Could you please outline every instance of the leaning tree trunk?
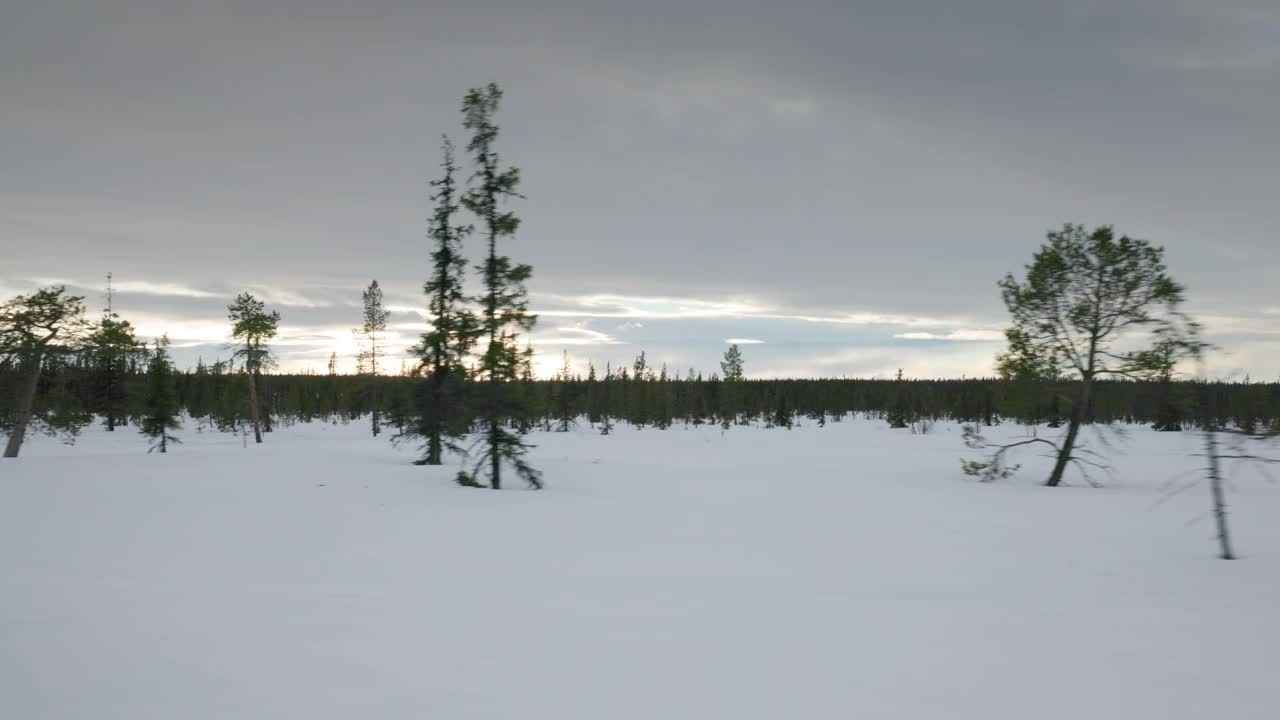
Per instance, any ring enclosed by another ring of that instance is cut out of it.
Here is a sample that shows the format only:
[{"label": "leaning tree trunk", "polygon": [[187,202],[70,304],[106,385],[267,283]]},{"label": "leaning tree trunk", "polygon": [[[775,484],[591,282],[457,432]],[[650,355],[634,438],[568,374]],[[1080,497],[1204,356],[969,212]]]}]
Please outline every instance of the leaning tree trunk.
[{"label": "leaning tree trunk", "polygon": [[1050,487],[1055,487],[1061,484],[1067,466],[1072,458],[1091,392],[1091,379],[1087,378],[1082,381],[1082,387],[1076,403],[1071,412],[1068,423],[1068,429],[1059,450],[1054,467],[1048,480],[1045,484]]},{"label": "leaning tree trunk", "polygon": [[38,385],[42,355],[37,352],[29,361],[29,366],[27,374],[22,380],[16,397],[15,416],[13,425],[10,432],[3,457],[8,458],[17,458],[24,439],[26,431],[31,419],[35,396]]}]

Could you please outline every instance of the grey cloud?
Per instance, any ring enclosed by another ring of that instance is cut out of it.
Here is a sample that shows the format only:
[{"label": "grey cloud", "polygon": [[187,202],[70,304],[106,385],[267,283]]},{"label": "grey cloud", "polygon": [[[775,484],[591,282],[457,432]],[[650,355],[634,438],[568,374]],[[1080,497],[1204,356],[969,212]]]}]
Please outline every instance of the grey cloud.
[{"label": "grey cloud", "polygon": [[[535,304],[548,311],[583,309],[573,298],[593,294],[749,300],[783,314],[822,317],[854,312],[949,319],[954,329],[987,329],[1003,320],[994,280],[1025,263],[1047,229],[1067,220],[1106,224],[1166,244],[1174,274],[1191,286],[1192,310],[1240,319],[1275,303],[1274,167],[1279,166],[1280,75],[1273,64],[1280,37],[1280,7],[1266,0],[1087,0],[1072,3],[978,2],[628,2],[350,2],[287,0],[218,3],[148,0],[47,1],[6,8],[0,30],[0,116],[0,244],[8,251],[0,280],[15,288],[23,277],[116,275],[228,294],[250,286],[329,307],[290,308],[285,321],[325,327],[353,326],[358,289],[377,276],[395,304],[418,309],[428,260],[424,232],[439,133],[459,133],[457,103],[464,88],[494,78],[509,90],[502,116],[504,156],[525,171],[524,227],[507,252],[534,265]],[[221,299],[129,298],[146,311],[221,321]]]}]

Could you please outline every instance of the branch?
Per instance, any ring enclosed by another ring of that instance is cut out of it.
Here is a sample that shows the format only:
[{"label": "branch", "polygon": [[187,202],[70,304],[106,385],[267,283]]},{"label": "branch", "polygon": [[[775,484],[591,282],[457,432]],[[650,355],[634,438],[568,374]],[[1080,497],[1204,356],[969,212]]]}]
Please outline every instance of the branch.
[{"label": "branch", "polygon": [[1086,481],[1094,488],[1099,488],[1103,486],[1094,479],[1085,466],[1106,469],[1110,470],[1105,466],[1090,462],[1074,456],[1068,462],[1076,464],[1077,468]]}]

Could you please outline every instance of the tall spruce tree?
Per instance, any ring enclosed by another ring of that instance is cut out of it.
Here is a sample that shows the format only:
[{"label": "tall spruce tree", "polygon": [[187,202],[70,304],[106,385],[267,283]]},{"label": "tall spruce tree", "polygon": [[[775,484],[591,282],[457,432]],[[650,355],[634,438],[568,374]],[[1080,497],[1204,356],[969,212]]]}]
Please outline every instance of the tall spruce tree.
[{"label": "tall spruce tree", "polygon": [[424,283],[424,292],[428,298],[428,311],[431,316],[431,330],[421,336],[421,342],[413,349],[428,377],[427,391],[419,403],[419,433],[426,438],[424,455],[418,462],[425,465],[443,464],[443,451],[459,434],[460,423],[455,422],[460,398],[467,373],[465,362],[482,331],[476,316],[466,305],[467,300],[463,286],[466,264],[461,247],[462,242],[472,231],[472,226],[455,224],[455,216],[461,208],[456,177],[457,169],[453,145],[447,135],[442,137],[442,176],[430,183],[435,191],[431,196],[435,206],[427,232],[434,244],[431,256],[433,267],[431,278]]},{"label": "tall spruce tree", "polygon": [[721,364],[724,380],[729,382],[742,380],[744,377],[744,366],[743,357],[739,347],[736,343],[731,345],[724,354]]},{"label": "tall spruce tree", "polygon": [[[744,390],[741,386],[741,382],[744,378],[744,362],[740,347],[736,343],[731,345],[724,354],[720,364],[722,370],[724,383],[720,393],[720,401],[722,412],[721,423],[722,427],[727,429],[733,422],[741,423],[747,421],[743,412]],[[712,380],[716,380],[713,372]]]},{"label": "tall spruce tree", "polygon": [[105,429],[111,431],[127,420],[129,401],[127,383],[130,366],[142,356],[146,348],[145,344],[138,340],[130,323],[108,308],[85,340],[93,370],[94,406],[103,417]]},{"label": "tall spruce tree", "polygon": [[67,295],[65,286],[55,286],[24,295],[19,295],[0,305],[0,365],[11,365],[17,370],[18,378],[14,402],[14,412],[4,453],[5,458],[17,458],[34,414],[33,410],[42,366],[48,358],[78,348],[88,327],[84,317],[83,297]]},{"label": "tall spruce tree", "polygon": [[247,380],[250,412],[256,443],[262,443],[262,424],[258,393],[258,379],[262,369],[269,369],[273,361],[269,348],[264,342],[277,336],[280,317],[279,311],[266,312],[264,303],[248,292],[242,292],[228,308],[228,317],[232,324],[232,338],[240,342],[234,349],[235,356],[243,359],[243,367]]},{"label": "tall spruce tree", "polygon": [[477,375],[486,385],[483,401],[484,449],[476,466],[477,478],[486,465],[490,488],[501,489],[501,464],[508,461],[531,488],[542,488],[540,473],[524,460],[530,445],[503,425],[503,417],[514,413],[519,396],[508,388],[531,364],[531,350],[519,346],[520,333],[534,327],[536,316],[528,312],[527,292],[524,285],[533,271],[529,265],[515,264],[506,256],[497,254],[498,239],[514,237],[520,221],[512,212],[501,209],[507,200],[518,196],[519,170],[513,167],[503,168],[494,146],[500,130],[494,121],[503,93],[494,82],[486,87],[469,90],[463,101],[464,125],[472,134],[467,147],[475,166],[469,189],[462,199],[462,204],[476,216],[487,243],[487,259],[477,268],[482,273],[484,293],[475,299],[482,306],[481,325],[489,343],[480,359]]},{"label": "tall spruce tree", "polygon": [[166,454],[169,443],[180,444],[180,440],[169,434],[170,430],[181,429],[180,410],[177,392],[175,373],[168,350],[169,340],[166,334],[156,339],[148,363],[143,413],[140,424],[140,432],[153,441],[148,452],[156,450]]},{"label": "tall spruce tree", "polygon": [[364,324],[352,332],[358,337],[362,346],[359,352],[358,366],[370,375],[369,394],[371,413],[371,428],[373,436],[377,436],[380,431],[379,379],[380,371],[379,360],[381,349],[380,344],[381,334],[386,331],[390,312],[385,309],[383,303],[383,293],[377,281],[373,280],[369,286],[362,293]]}]

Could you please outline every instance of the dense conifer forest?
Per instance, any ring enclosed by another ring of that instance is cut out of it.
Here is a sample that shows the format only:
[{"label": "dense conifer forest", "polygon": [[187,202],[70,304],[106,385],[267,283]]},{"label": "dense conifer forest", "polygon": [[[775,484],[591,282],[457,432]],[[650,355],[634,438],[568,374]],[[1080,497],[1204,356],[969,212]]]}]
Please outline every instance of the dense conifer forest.
[{"label": "dense conifer forest", "polygon": [[[838,422],[858,415],[921,433],[934,421],[982,423],[1060,424],[1069,416],[1074,383],[1031,384],[999,379],[932,380],[824,379],[740,380],[665,378],[647,371],[639,378],[628,371],[595,378],[571,376],[547,380],[525,378],[505,386],[511,396],[503,426],[525,431],[556,431],[583,424],[606,431],[614,422],[659,429],[685,425],[719,424],[725,427],[748,424],[785,428],[798,424]],[[1120,380],[1099,382],[1085,414],[1088,423],[1142,423],[1170,430],[1198,428],[1208,419],[1216,426],[1263,429],[1280,425],[1280,382],[1143,382]],[[259,378],[264,430],[300,422],[355,422],[377,410],[393,435],[408,439],[418,433],[419,408],[430,403],[431,384],[425,373],[396,376],[302,374],[266,374]],[[128,361],[126,373],[112,380],[85,353],[47,359],[40,376],[34,415],[45,430],[74,432],[95,421],[114,428],[135,425],[147,414],[147,351],[139,349]],[[175,374],[179,407],[190,420],[187,430],[235,431],[252,420],[241,371],[223,362]],[[0,430],[12,426],[19,374],[13,364],[0,365]],[[464,432],[479,426],[481,409],[462,397],[454,420]],[[110,381],[122,389],[119,396],[102,392]]]}]

